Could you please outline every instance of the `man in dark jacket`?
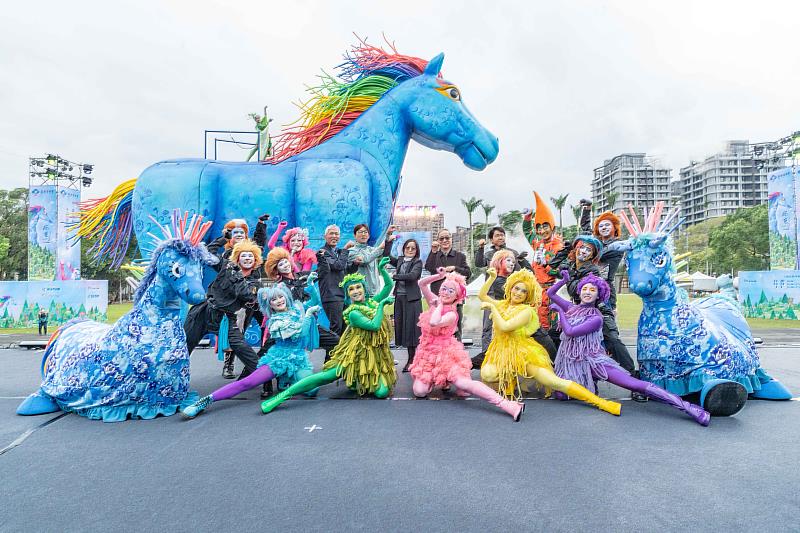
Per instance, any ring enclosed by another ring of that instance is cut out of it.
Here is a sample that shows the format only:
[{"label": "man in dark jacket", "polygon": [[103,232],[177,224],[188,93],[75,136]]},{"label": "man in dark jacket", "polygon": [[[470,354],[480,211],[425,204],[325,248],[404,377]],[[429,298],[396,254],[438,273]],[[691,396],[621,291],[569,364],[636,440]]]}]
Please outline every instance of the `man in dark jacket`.
[{"label": "man in dark jacket", "polygon": [[250,271],[243,272],[239,264],[226,260],[220,263],[218,275],[208,288],[206,301],[191,308],[184,324],[187,341],[187,347],[190,354],[207,332],[218,333],[223,317],[228,318],[228,343],[234,354],[245,365],[239,380],[255,371],[258,361],[255,351],[245,342],[243,332],[237,327],[236,314],[240,309],[258,309],[256,296],[259,284],[247,280]]},{"label": "man in dark jacket", "polygon": [[[464,254],[453,249],[451,233],[446,229],[441,229],[438,234],[436,239],[432,244],[431,251],[425,263],[425,270],[432,274],[436,273],[439,267],[444,267],[447,272],[456,272],[464,276],[467,281],[471,272]],[[455,335],[458,340],[461,340],[462,334],[463,310],[463,303],[457,305],[458,321],[458,327]],[[439,280],[431,283],[431,291],[437,295],[443,280]]]},{"label": "man in dark jacket", "polygon": [[349,250],[337,247],[340,237],[340,228],[335,225],[331,225],[326,228],[324,236],[326,244],[317,252],[319,285],[323,308],[330,322],[330,330],[338,335],[342,334],[344,327],[343,319],[344,297],[344,291],[339,285],[343,279],[347,269]]}]

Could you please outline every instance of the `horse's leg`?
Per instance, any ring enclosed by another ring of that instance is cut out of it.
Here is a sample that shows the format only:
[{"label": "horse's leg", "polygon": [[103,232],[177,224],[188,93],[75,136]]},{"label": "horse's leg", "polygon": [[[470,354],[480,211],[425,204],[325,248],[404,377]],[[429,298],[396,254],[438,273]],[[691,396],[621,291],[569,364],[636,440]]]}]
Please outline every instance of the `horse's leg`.
[{"label": "horse's leg", "polygon": [[754,399],[771,400],[792,400],[792,393],[782,384],[767,374],[763,370],[759,369],[760,373],[759,377],[761,382],[761,388],[753,392],[750,396]]},{"label": "horse's leg", "polygon": [[52,397],[47,395],[41,388],[34,393],[27,397],[17,408],[16,414],[24,416],[28,416],[46,414],[60,411],[61,409]]},{"label": "horse's leg", "polygon": [[716,379],[705,382],[700,393],[699,404],[713,416],[733,416],[743,409],[747,400],[747,390],[742,384],[735,381],[724,379]]},{"label": "horse's leg", "polygon": [[[623,370],[610,366],[605,366],[607,381],[621,387],[633,392],[638,392],[648,397],[669,405],[683,411],[701,425],[706,426],[709,424],[710,417],[709,413],[698,406],[683,400],[678,396],[669,392],[654,384],[642,381],[632,376]],[[595,374],[595,378],[599,377]]]}]

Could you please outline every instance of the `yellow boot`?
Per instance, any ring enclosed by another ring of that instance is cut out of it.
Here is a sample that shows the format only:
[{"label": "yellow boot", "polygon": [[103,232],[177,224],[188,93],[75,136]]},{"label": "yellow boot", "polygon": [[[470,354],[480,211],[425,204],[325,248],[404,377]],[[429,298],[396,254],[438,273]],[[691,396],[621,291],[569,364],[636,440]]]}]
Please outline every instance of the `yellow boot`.
[{"label": "yellow boot", "polygon": [[606,400],[592,393],[584,387],[574,382],[570,382],[566,392],[569,397],[577,399],[598,407],[599,409],[619,417],[621,409],[621,404],[613,401]]}]

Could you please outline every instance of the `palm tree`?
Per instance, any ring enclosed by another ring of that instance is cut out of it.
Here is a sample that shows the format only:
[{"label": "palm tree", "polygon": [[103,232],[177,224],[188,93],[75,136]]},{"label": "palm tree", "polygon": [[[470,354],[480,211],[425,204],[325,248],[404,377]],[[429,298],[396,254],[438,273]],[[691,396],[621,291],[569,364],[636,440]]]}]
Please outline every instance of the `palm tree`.
[{"label": "palm tree", "polygon": [[[470,232],[472,232],[473,221],[472,218],[473,212],[482,204],[482,200],[476,198],[476,197],[472,197],[468,199],[461,199],[462,204],[466,209],[468,213],[468,216]],[[470,237],[469,246],[469,261],[474,265],[474,239]]]},{"label": "palm tree", "polygon": [[496,206],[489,204],[485,203],[482,203],[481,205],[485,215],[485,224],[488,229],[489,224],[488,221],[489,216],[495,208]]},{"label": "palm tree", "polygon": [[499,225],[504,228],[509,235],[515,235],[517,232],[517,228],[521,226],[523,216],[520,210],[513,210],[508,212],[499,214]]},{"label": "palm tree", "polygon": [[580,205],[576,205],[570,204],[570,208],[573,213],[575,219],[577,224],[580,224],[580,217],[582,209]]},{"label": "palm tree", "polygon": [[613,211],[616,202],[620,194],[619,192],[606,191],[604,194],[607,204],[607,210]]},{"label": "palm tree", "polygon": [[553,203],[559,212],[559,228],[563,227],[562,218],[562,210],[566,203],[569,194],[565,194],[557,197],[552,197],[550,198]]}]

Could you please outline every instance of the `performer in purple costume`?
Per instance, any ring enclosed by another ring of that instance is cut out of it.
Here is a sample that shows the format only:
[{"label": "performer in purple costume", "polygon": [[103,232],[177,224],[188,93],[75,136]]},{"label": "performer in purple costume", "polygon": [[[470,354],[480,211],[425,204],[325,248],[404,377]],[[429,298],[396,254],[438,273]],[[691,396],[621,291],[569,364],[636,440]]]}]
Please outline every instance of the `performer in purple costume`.
[{"label": "performer in purple costume", "polygon": [[581,303],[576,305],[560,297],[556,292],[570,280],[568,271],[562,270],[562,279],[546,290],[551,302],[550,307],[559,313],[559,323],[562,329],[561,340],[555,364],[555,372],[561,378],[573,381],[596,393],[595,380],[604,380],[631,391],[639,392],[655,400],[665,403],[683,411],[703,426],[708,426],[710,418],[709,413],[698,406],[684,401],[679,397],[653,384],[642,381],[633,377],[608,356],[602,345],[603,316],[597,308],[597,303],[606,301],[610,294],[610,289],[606,281],[593,274],[585,275],[579,282],[577,288]]}]

